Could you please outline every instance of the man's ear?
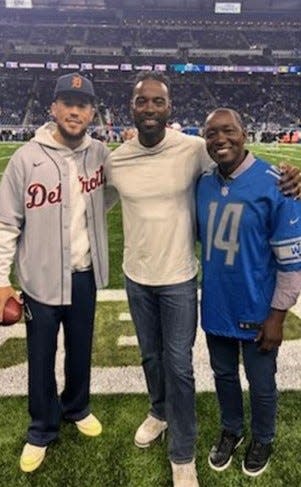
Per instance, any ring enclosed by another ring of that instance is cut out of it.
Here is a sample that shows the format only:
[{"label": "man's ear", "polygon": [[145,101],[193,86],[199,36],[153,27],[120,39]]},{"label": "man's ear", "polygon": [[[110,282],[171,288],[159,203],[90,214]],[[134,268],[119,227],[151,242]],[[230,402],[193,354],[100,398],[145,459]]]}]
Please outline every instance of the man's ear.
[{"label": "man's ear", "polygon": [[92,122],[95,116],[96,110],[97,109],[93,106],[92,105],[91,114],[90,123]]},{"label": "man's ear", "polygon": [[56,119],[56,102],[52,102],[52,103],[50,107],[50,113],[53,118]]},{"label": "man's ear", "polygon": [[168,116],[169,118],[172,112],[172,103],[171,99],[169,99],[168,106]]}]

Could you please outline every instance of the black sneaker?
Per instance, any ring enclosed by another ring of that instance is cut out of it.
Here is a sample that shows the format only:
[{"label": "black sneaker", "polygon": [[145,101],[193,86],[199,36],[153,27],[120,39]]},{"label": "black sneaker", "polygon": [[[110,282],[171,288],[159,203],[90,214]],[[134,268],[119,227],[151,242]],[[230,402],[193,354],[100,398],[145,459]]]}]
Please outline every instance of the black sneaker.
[{"label": "black sneaker", "polygon": [[263,444],[253,439],[252,440],[246,451],[246,455],[242,464],[242,469],[245,474],[253,477],[261,474],[265,470],[268,465],[270,456],[272,452],[272,443]]},{"label": "black sneaker", "polygon": [[244,436],[238,436],[224,429],[221,434],[221,438],[217,444],[213,446],[209,454],[208,459],[209,466],[214,470],[219,471],[223,471],[231,464],[232,458],[234,452],[244,440]]}]

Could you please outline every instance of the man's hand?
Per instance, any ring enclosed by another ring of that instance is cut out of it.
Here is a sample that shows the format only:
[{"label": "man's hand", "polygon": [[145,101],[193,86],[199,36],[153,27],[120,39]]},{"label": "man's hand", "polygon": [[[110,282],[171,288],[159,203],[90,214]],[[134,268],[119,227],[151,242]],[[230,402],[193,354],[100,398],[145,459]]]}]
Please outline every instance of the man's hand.
[{"label": "man's hand", "polygon": [[296,199],[301,199],[301,172],[299,168],[291,165],[287,163],[281,162],[283,163],[278,164],[282,174],[279,183],[280,189],[285,195],[294,197]]},{"label": "man's hand", "polygon": [[5,287],[0,287],[0,322],[2,321],[3,315],[3,311],[5,304],[10,297],[14,297],[20,304],[24,303],[22,299],[11,286],[7,286]]},{"label": "man's hand", "polygon": [[280,346],[282,342],[283,338],[283,323],[286,313],[286,311],[271,309],[270,313],[266,320],[263,322],[263,326],[256,336],[255,341],[258,345],[259,350],[263,352],[269,351]]}]

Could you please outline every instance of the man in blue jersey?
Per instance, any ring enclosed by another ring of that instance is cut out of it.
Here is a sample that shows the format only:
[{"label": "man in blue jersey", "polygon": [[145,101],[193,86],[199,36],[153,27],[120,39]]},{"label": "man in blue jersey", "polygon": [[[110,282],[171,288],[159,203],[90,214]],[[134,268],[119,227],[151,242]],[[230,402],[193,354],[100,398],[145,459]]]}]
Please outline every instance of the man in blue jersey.
[{"label": "man in blue jersey", "polygon": [[239,353],[241,349],[245,369],[250,389],[252,438],[247,448],[242,467],[244,474],[256,476],[263,472],[267,466],[272,449],[271,444],[275,434],[277,391],[275,378],[277,353],[282,341],[284,319],[287,311],[296,301],[301,289],[301,202],[286,197],[279,191],[276,184],[280,177],[279,170],[266,162],[255,158],[245,149],[246,133],[239,114],[231,109],[219,108],[207,117],[204,130],[208,153],[218,165],[210,174],[204,174],[197,184],[197,209],[198,231],[202,246],[202,291],[201,320],[206,336],[220,408],[222,429],[220,438],[210,451],[208,461],[212,469],[222,471],[230,465],[233,453],[243,441],[243,401],[239,373]]}]

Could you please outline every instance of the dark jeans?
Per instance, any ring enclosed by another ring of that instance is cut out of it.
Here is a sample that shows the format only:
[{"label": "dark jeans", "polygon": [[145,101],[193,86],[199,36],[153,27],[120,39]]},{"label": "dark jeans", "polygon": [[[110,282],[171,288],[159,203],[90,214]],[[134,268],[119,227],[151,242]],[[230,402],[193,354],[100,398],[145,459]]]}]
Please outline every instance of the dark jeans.
[{"label": "dark jeans", "polygon": [[[93,271],[72,273],[72,305],[64,306],[55,306],[39,303],[24,293],[25,308],[28,312],[26,319],[29,377],[29,411],[31,418],[31,423],[28,430],[27,441],[32,444],[39,446],[45,446],[57,437],[61,418],[63,416],[67,419],[73,421],[82,419],[89,414],[89,397],[91,353],[96,294]],[[63,323],[64,333],[65,357],[65,386],[60,399],[58,395],[55,374],[55,358],[57,347],[57,339],[60,323]]]},{"label": "dark jeans", "polygon": [[210,357],[211,366],[214,372],[216,389],[220,406],[222,427],[237,435],[243,433],[243,404],[242,391],[239,376],[239,351],[241,347],[244,366],[250,390],[251,414],[251,427],[253,438],[265,444],[273,440],[275,432],[277,401],[277,391],[275,378],[276,370],[276,361],[278,349],[274,349],[269,352],[261,352],[254,341],[240,341],[236,339],[226,338],[207,334],[207,341]]},{"label": "dark jeans", "polygon": [[160,286],[149,286],[136,283],[126,277],[126,287],[131,314],[135,325],[142,356],[142,361],[151,403],[150,413],[155,417],[162,420],[167,420],[169,431],[169,458],[176,463],[185,463],[191,461],[194,456],[194,450],[196,438],[195,389],[192,362],[192,348],[195,340],[197,321],[197,285],[196,278],[179,284]]}]

